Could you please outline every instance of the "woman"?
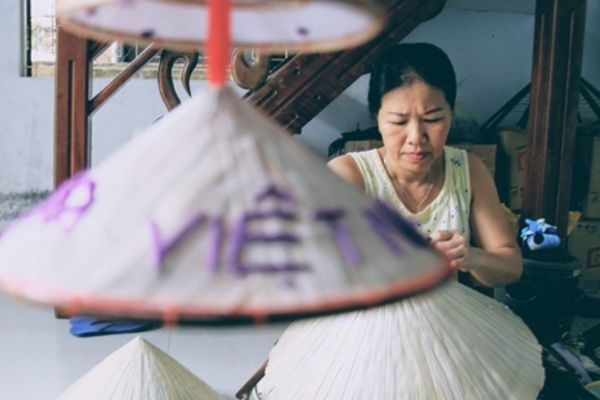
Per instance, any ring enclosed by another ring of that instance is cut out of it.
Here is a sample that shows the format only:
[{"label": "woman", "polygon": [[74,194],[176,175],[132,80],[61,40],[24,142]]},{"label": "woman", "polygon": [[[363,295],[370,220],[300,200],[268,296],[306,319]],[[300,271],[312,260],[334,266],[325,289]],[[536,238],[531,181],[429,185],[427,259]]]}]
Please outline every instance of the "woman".
[{"label": "woman", "polygon": [[444,52],[431,44],[399,44],[386,53],[375,67],[371,75],[368,98],[370,111],[374,116],[383,139],[383,147],[364,152],[346,154],[331,160],[328,165],[336,173],[370,195],[384,200],[398,209],[403,215],[416,221],[423,232],[431,238],[432,244],[450,258],[452,266],[467,272],[480,283],[489,287],[501,286],[519,279],[522,269],[522,258],[500,205],[493,179],[487,168],[479,158],[462,150],[445,146],[452,119],[452,113],[456,96],[456,77],[450,61]]}]

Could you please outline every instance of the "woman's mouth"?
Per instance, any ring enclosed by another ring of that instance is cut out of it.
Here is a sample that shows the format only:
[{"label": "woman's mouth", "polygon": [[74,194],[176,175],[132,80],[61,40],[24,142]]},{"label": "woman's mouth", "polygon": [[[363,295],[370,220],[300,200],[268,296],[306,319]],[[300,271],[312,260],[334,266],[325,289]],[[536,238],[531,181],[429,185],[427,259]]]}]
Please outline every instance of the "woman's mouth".
[{"label": "woman's mouth", "polygon": [[403,154],[409,159],[413,161],[421,161],[425,159],[429,154],[428,152],[409,152]]}]

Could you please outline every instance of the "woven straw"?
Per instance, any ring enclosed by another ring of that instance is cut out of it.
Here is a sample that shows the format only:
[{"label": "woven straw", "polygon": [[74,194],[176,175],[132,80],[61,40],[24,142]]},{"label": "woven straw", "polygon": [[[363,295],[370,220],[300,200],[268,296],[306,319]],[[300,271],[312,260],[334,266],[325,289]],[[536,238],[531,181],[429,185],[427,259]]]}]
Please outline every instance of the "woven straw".
[{"label": "woven straw", "polygon": [[370,199],[327,169],[322,159],[258,113],[227,88],[212,89],[190,100],[128,143],[99,166],[65,183],[44,203],[10,227],[0,239],[0,287],[16,296],[64,307],[72,312],[158,318],[169,320],[188,319],[207,321],[285,319],[299,315],[313,315],[363,307],[395,300],[431,288],[452,272],[444,261],[411,226],[385,206]]},{"label": "woven straw", "polygon": [[433,399],[456,400],[507,399],[520,400],[536,399],[544,381],[544,373],[541,361],[541,348],[527,326],[505,306],[456,282],[450,282],[439,289],[401,302],[370,310],[298,322],[291,325],[284,333],[271,352],[265,376],[258,386],[261,400],[278,400],[343,400],[375,399],[384,400],[429,400]]},{"label": "woven straw", "polygon": [[[327,1],[309,0],[232,0],[231,22],[233,29],[231,36],[234,46],[264,52],[288,51],[309,52],[337,51],[364,43],[380,32],[384,21],[384,16],[379,3],[365,0],[331,0]],[[57,17],[62,27],[79,35],[109,41],[117,40],[153,43],[157,46],[188,51],[197,51],[205,45],[207,40],[207,0],[56,0]]]},{"label": "woven straw", "polygon": [[208,385],[167,354],[142,338],[137,337],[110,355],[72,385],[60,396],[58,400],[158,400],[219,400],[220,396]]}]

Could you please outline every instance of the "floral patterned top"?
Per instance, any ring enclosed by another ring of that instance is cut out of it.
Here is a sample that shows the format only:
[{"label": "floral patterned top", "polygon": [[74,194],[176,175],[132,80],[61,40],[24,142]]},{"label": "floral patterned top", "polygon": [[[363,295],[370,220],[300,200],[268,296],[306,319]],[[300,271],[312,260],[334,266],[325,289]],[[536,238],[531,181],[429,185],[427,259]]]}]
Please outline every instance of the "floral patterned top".
[{"label": "floral patterned top", "polygon": [[467,152],[463,150],[445,146],[444,150],[445,168],[445,174],[443,187],[435,199],[421,211],[415,214],[409,211],[398,196],[377,149],[360,152],[348,153],[356,162],[363,179],[367,195],[383,200],[392,206],[409,219],[414,221],[423,234],[428,236],[436,231],[446,229],[457,229],[468,241],[470,237],[469,221],[471,198],[471,190],[468,157]]}]

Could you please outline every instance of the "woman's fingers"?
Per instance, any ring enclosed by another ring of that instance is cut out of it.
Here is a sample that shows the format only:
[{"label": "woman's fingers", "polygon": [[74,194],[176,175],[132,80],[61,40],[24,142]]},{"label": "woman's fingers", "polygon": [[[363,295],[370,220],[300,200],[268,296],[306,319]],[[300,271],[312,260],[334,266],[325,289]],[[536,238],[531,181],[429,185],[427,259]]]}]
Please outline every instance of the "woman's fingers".
[{"label": "woman's fingers", "polygon": [[448,230],[444,231],[439,231],[434,233],[431,238],[433,246],[440,251],[443,252],[450,261],[450,265],[455,268],[462,269],[467,268],[469,253],[469,248],[465,238],[456,230]]},{"label": "woman's fingers", "polygon": [[440,250],[444,250],[465,245],[466,241],[462,235],[456,231],[438,231],[433,234],[431,238],[431,242],[434,246]]},{"label": "woman's fingers", "polygon": [[432,243],[444,242],[450,240],[453,236],[453,232],[449,230],[441,230],[433,233],[430,238]]}]

